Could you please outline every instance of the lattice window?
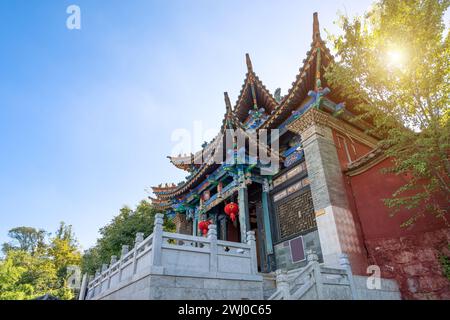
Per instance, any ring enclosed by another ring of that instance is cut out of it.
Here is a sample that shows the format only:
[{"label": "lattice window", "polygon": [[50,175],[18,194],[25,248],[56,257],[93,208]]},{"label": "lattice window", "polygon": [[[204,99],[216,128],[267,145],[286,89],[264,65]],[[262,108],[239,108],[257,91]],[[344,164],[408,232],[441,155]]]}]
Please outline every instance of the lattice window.
[{"label": "lattice window", "polygon": [[310,189],[302,193],[293,195],[294,196],[288,198],[284,201],[277,202],[275,205],[277,214],[279,229],[280,240],[284,239],[316,227],[315,215]]}]

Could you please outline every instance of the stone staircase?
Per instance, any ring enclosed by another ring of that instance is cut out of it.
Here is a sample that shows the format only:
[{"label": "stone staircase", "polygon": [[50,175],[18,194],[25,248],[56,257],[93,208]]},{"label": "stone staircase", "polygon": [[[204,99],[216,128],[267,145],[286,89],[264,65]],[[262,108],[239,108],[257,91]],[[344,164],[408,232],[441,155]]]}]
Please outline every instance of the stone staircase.
[{"label": "stone staircase", "polygon": [[399,300],[401,297],[397,284],[394,280],[380,279],[381,288],[369,290],[367,287],[367,277],[361,276],[353,276],[347,255],[342,255],[340,259],[340,268],[332,267],[328,267],[318,263],[318,258],[316,254],[310,252],[307,258],[309,263],[303,268],[287,271],[279,270],[271,277],[275,277],[276,289],[275,291],[271,288],[269,278],[263,280],[268,283],[264,285],[264,297],[268,296],[267,300],[313,300],[317,299],[336,300],[358,300],[362,299],[377,300]]}]

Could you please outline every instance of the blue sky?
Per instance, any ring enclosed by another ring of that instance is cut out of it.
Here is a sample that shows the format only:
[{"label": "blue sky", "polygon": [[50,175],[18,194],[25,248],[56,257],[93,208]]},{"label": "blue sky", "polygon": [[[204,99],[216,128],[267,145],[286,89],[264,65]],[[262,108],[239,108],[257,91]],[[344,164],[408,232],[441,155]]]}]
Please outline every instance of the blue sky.
[{"label": "blue sky", "polygon": [[[163,1],[133,0],[57,0],[1,0],[0,8],[0,243],[7,240],[7,229],[24,225],[54,231],[61,220],[72,225],[84,249],[94,244],[100,227],[107,224],[125,203],[132,207],[147,195],[146,188],[161,182],[179,182],[186,174],[171,166],[167,158],[174,145],[170,135],[178,128],[192,130],[194,121],[200,121],[206,129],[218,129],[224,112],[223,91],[229,91],[233,103],[237,98],[245,73],[245,53],[250,52],[255,70],[271,92],[280,86],[284,95],[294,79],[311,42],[313,12],[318,11],[322,30],[336,31],[333,21],[338,10],[350,14],[361,13],[371,4],[369,0],[276,1],[198,0]],[[82,30],[66,29],[66,8],[72,4],[80,5]],[[193,147],[199,147],[201,138]]]}]

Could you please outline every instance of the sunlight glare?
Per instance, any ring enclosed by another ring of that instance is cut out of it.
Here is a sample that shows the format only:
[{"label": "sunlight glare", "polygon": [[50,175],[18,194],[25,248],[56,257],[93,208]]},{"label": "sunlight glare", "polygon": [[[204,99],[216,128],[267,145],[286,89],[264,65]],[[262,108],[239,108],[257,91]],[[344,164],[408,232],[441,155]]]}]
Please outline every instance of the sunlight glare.
[{"label": "sunlight glare", "polygon": [[389,63],[392,66],[400,66],[403,64],[404,60],[404,56],[402,51],[398,49],[396,49],[388,51],[387,55]]}]

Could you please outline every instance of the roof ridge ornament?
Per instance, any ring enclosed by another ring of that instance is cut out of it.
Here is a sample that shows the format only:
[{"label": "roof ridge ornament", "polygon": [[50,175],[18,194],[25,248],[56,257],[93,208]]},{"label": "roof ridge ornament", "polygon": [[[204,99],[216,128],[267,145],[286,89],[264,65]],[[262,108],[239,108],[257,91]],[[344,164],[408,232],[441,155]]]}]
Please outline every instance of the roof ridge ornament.
[{"label": "roof ridge ornament", "polygon": [[231,102],[229,97],[228,92],[224,92],[224,97],[226,108],[226,112],[225,119],[226,129],[232,129],[233,127],[233,116]]},{"label": "roof ridge ornament", "polygon": [[232,109],[231,102],[229,97],[228,92],[224,92],[224,98],[226,106],[226,114],[229,115],[232,113]]},{"label": "roof ridge ornament", "polygon": [[253,73],[253,68],[252,63],[250,57],[250,56],[247,52],[246,54],[246,60],[247,68],[249,73]]},{"label": "roof ridge ornament", "polygon": [[320,27],[319,23],[318,14],[319,13],[315,12],[313,14],[313,41],[322,39],[321,38],[320,33]]},{"label": "roof ridge ornament", "polygon": [[281,88],[277,88],[275,91],[274,95],[274,99],[275,99],[277,103],[280,103],[282,99],[281,96]]}]

